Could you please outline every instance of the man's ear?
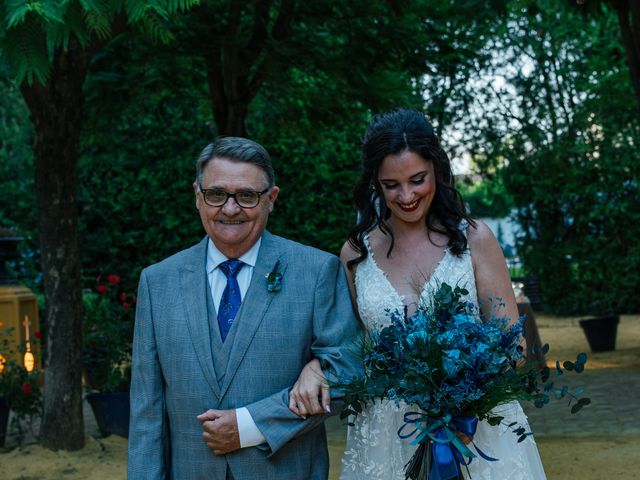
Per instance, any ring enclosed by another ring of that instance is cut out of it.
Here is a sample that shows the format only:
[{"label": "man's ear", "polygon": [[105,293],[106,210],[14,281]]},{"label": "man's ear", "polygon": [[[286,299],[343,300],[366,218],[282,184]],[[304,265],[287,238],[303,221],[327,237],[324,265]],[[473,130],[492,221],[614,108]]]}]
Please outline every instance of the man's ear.
[{"label": "man's ear", "polygon": [[193,186],[195,197],[195,204],[197,209],[201,208],[200,207],[201,198],[198,194],[200,190],[199,191],[198,183],[194,181]]},{"label": "man's ear", "polygon": [[270,205],[269,211],[271,212],[273,210],[273,206],[277,198],[279,191],[279,187],[274,185],[268,195],[268,197]]}]

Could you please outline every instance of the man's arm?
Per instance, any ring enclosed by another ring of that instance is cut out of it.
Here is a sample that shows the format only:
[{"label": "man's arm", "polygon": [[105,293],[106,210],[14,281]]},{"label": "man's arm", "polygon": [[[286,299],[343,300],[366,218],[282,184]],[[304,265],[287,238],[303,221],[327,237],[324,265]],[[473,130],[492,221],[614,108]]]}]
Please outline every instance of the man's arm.
[{"label": "man's arm", "polygon": [[[356,376],[360,371],[355,355],[359,328],[352,309],[345,276],[337,257],[329,257],[323,264],[314,289],[315,293],[313,317],[313,340],[310,346],[311,355],[319,359],[328,378]],[[266,439],[272,454],[293,438],[303,434],[316,427],[326,419],[328,415],[317,415],[303,420],[289,409],[289,388],[246,406],[253,420]],[[334,391],[332,395],[331,411],[336,414],[341,407],[338,396],[340,392]]]},{"label": "man's arm", "polygon": [[158,480],[168,478],[168,443],[169,433],[165,416],[164,383],[157,352],[150,295],[145,271],[143,271],[139,282],[133,348],[131,389],[130,393],[131,409],[128,445],[128,479],[151,479]]}]

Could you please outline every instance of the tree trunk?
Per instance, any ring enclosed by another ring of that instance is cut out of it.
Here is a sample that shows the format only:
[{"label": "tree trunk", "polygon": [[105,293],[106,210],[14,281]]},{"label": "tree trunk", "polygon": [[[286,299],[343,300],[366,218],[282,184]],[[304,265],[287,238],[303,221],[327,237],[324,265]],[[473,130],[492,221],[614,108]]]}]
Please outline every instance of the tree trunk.
[{"label": "tree trunk", "polygon": [[617,14],[620,27],[621,37],[623,46],[626,53],[632,83],[636,96],[638,108],[640,109],[640,1],[636,0],[612,0],[612,4]]},{"label": "tree trunk", "polygon": [[[218,135],[240,136],[247,137],[245,122],[248,111],[249,104],[252,98],[248,98],[245,86],[237,80],[241,72],[232,70],[228,65],[223,64],[221,48],[212,48],[205,56],[207,79],[211,103]],[[246,66],[233,63],[239,69],[246,69]]]},{"label": "tree trunk", "polygon": [[[252,8],[244,12],[245,2],[234,0],[229,7],[229,20],[225,27],[214,28],[210,27],[203,42],[202,53],[206,65],[208,86],[214,118],[219,135],[247,136],[245,123],[250,104],[269,75],[273,66],[276,44],[285,44],[293,34],[291,26],[294,16],[294,2],[290,0],[282,0],[275,11],[271,12],[271,0],[260,0],[253,2]],[[208,25],[214,25],[219,12],[202,8],[193,11],[201,18],[209,16]],[[247,18],[250,14],[252,18],[251,32],[247,37],[247,31],[239,28],[242,17]],[[269,26],[271,13],[276,15],[270,31]],[[224,32],[221,40],[220,29]]]},{"label": "tree trunk", "polygon": [[76,450],[84,447],[84,428],[82,410],[81,359],[82,345],[82,305],[76,193],[78,144],[82,121],[82,89],[89,62],[88,54],[80,47],[75,39],[71,39],[68,48],[55,51],[51,76],[45,85],[22,83],[21,90],[30,111],[35,130],[35,179],[38,214],[41,262],[43,273],[46,310],[45,321],[47,329],[47,355],[45,362],[44,408],[39,441],[44,447],[52,449]]}]

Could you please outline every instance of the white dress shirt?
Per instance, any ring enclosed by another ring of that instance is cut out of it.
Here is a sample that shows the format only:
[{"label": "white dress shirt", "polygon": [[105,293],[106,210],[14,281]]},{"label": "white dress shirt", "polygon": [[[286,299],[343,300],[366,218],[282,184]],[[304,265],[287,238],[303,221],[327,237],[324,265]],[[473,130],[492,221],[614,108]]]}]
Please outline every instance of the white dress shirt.
[{"label": "white dress shirt", "polygon": [[[215,246],[210,238],[208,241],[206,269],[208,281],[216,311],[218,311],[222,295],[227,284],[226,276],[218,266],[229,259],[220,252]],[[241,448],[255,446],[261,444],[266,443],[266,440],[256,425],[249,411],[244,407],[236,409],[236,416]],[[240,289],[241,300],[243,299],[249,287],[251,281],[261,242],[261,237],[248,251],[238,259],[245,264],[238,273],[236,278]]]}]

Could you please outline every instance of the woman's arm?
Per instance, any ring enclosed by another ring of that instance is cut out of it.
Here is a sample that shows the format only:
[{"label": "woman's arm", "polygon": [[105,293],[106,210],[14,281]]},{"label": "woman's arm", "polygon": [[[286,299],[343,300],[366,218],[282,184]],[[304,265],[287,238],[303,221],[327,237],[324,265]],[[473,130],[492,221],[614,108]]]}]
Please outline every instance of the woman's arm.
[{"label": "woman's arm", "polygon": [[[492,317],[508,317],[511,324],[516,323],[519,318],[518,308],[512,287],[511,280],[503,253],[495,237],[486,224],[481,221],[476,221],[476,227],[469,226],[468,231],[468,241],[473,263],[480,310],[486,320]],[[498,310],[492,310],[498,298],[503,302],[504,306]],[[525,347],[524,338],[520,344]]]}]

